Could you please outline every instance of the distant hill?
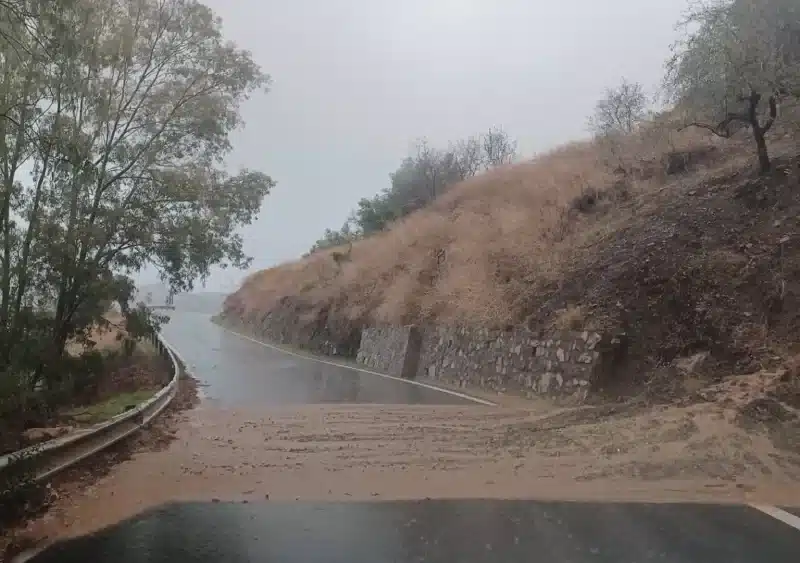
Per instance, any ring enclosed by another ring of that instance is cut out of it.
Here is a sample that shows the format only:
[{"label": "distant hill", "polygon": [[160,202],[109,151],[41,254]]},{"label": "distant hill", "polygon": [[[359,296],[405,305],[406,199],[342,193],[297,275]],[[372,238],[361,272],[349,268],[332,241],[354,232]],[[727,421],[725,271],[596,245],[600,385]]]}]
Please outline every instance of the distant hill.
[{"label": "distant hill", "polygon": [[[179,293],[174,296],[173,304],[178,311],[212,314],[216,314],[222,310],[222,306],[227,294],[218,292],[194,292],[192,293]],[[136,301],[144,301],[151,304],[163,304],[167,301],[168,291],[166,286],[159,284],[147,284],[138,288]]]}]

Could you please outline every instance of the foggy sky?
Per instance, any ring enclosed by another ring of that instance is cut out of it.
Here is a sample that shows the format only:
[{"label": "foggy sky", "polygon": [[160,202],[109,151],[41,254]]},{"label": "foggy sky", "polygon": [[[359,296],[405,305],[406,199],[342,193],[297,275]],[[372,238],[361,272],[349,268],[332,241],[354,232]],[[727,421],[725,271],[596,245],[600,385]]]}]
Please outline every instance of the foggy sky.
[{"label": "foggy sky", "polygon": [[[253,97],[242,109],[247,128],[236,133],[229,165],[232,172],[244,167],[261,170],[276,179],[278,186],[265,200],[259,220],[243,231],[248,254],[254,257],[251,271],[300,257],[327,228],[339,228],[360,198],[372,196],[388,185],[388,174],[395,170],[415,139],[425,137],[438,146],[500,125],[518,139],[520,153],[526,157],[586,134],[586,119],[606,87],[616,85],[623,76],[656,91],[663,74],[663,64],[676,37],[675,26],[688,0],[204,0],[223,20],[226,37],[252,52],[254,58],[274,80],[270,93]],[[205,289],[212,291],[234,291],[245,272],[215,270]],[[155,275],[150,271],[141,276],[142,283],[155,281]]]}]

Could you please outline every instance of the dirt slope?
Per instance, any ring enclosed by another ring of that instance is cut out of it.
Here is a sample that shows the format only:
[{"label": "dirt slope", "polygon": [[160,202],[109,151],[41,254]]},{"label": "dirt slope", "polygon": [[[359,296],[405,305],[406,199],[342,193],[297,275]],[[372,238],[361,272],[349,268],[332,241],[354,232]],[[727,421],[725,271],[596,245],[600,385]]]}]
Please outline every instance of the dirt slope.
[{"label": "dirt slope", "polygon": [[678,363],[700,353],[697,374],[710,381],[731,373],[751,373],[786,361],[798,353],[800,272],[800,162],[792,128],[779,131],[771,142],[776,165],[772,174],[761,178],[753,171],[753,155],[748,138],[718,142],[699,134],[654,127],[611,148],[595,143],[574,144],[522,164],[488,173],[455,187],[431,206],[402,220],[386,232],[355,244],[350,261],[338,267],[326,252],[251,275],[224,304],[225,317],[260,320],[269,314],[290,342],[304,346],[310,335],[321,335],[344,351],[352,351],[359,328],[372,323],[427,323],[495,326],[526,324],[536,331],[551,327],[623,331],[627,336],[627,356],[611,381],[599,382],[604,390],[618,394],[674,391]]}]

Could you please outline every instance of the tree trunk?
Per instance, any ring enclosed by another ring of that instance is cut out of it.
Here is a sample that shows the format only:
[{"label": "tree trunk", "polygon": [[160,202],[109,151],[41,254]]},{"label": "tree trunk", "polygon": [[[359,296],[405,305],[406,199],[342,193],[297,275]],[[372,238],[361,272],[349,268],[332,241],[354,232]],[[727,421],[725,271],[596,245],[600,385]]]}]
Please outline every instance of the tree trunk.
[{"label": "tree trunk", "polygon": [[756,143],[759,162],[759,169],[762,174],[768,173],[771,169],[771,162],[768,151],[765,135],[765,133],[762,128],[757,125],[753,129],[754,138]]},{"label": "tree trunk", "polygon": [[772,126],[777,116],[777,99],[773,96],[769,96],[769,120],[762,126],[758,114],[758,107],[762,99],[761,94],[753,90],[749,97],[748,120],[753,133],[757,148],[759,163],[759,170],[762,175],[770,171],[771,165],[765,136]]}]

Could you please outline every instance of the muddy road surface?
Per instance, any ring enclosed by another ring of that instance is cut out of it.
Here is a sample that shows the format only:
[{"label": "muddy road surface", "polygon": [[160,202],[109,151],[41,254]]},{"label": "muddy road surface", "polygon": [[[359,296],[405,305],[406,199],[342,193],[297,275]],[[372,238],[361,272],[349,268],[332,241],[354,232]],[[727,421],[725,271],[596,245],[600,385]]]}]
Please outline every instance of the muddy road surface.
[{"label": "muddy road surface", "polygon": [[[741,426],[738,410],[724,401],[687,405],[560,408],[544,403],[499,398],[496,405],[479,404],[462,396],[292,355],[227,332],[211,323],[207,315],[177,314],[164,331],[203,387],[200,405],[161,420],[135,440],[134,454],[100,478],[62,489],[50,512],[30,525],[25,533],[45,543],[105,531],[40,555],[38,561],[126,561],[121,552],[140,549],[149,561],[167,561],[185,547],[184,561],[365,561],[369,560],[434,561],[475,560],[529,561],[531,554],[551,553],[553,560],[790,561],[800,549],[800,451],[780,446],[769,433]],[[222,541],[239,529],[236,542]]]}]

